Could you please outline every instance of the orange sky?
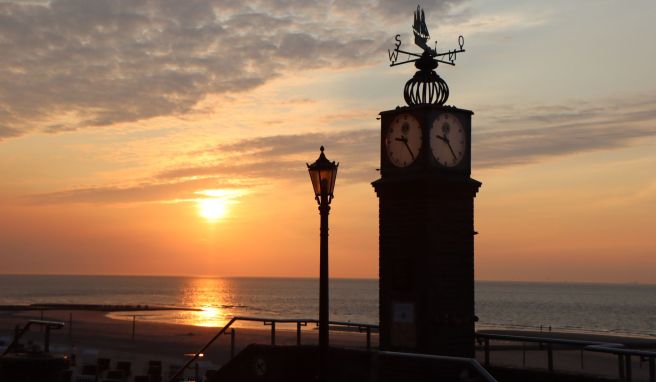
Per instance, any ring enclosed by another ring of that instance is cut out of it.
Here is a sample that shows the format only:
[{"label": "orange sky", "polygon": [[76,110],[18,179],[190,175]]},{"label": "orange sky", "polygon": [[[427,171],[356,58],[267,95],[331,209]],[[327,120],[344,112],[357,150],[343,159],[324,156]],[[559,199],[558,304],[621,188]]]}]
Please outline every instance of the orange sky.
[{"label": "orange sky", "polygon": [[[69,1],[0,3],[0,15],[15,21],[0,26],[0,71],[0,273],[15,273],[258,276],[318,276],[319,217],[305,164],[317,159],[319,145],[325,145],[328,158],[341,162],[330,220],[330,256],[332,277],[378,277],[378,202],[370,183],[378,177],[379,122],[376,113],[402,104],[402,85],[414,73],[411,67],[388,68],[386,49],[393,47],[393,35],[401,32],[408,50],[412,7],[400,13],[399,5],[380,1],[371,9],[355,4],[343,9],[330,2],[295,8],[276,2],[254,2],[250,8],[199,0],[184,12],[157,4],[105,6],[92,0],[86,8]],[[428,28],[444,49],[455,48],[458,34],[464,34],[466,53],[458,57],[456,68],[439,68],[452,89],[449,104],[473,110],[473,177],[484,183],[476,199],[476,273],[477,279],[656,283],[656,237],[653,230],[656,211],[656,82],[650,64],[656,56],[656,51],[649,39],[656,31],[646,15],[654,12],[654,3],[641,0],[628,10],[620,4],[551,4],[516,2],[437,1],[426,5]],[[628,39],[641,48],[619,65],[612,53]],[[18,27],[40,20],[27,34]],[[612,31],[603,26],[612,21],[617,27]]]}]

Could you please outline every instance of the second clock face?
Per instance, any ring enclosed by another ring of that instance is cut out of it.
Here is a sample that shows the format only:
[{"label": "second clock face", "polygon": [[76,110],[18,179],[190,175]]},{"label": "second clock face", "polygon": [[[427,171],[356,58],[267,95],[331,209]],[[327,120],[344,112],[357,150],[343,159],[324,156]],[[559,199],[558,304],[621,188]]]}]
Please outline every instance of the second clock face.
[{"label": "second clock face", "polygon": [[447,167],[453,167],[459,164],[463,158],[467,147],[466,142],[467,138],[463,127],[459,120],[455,115],[448,113],[443,113],[436,118],[431,126],[430,139],[430,144],[432,153],[436,161],[440,164]]},{"label": "second clock face", "polygon": [[414,162],[418,156],[420,152],[422,144],[422,134],[419,122],[416,118],[409,114],[398,114],[390,124],[387,130],[385,141],[385,145],[387,156],[391,163],[398,167],[404,167],[408,166]]}]

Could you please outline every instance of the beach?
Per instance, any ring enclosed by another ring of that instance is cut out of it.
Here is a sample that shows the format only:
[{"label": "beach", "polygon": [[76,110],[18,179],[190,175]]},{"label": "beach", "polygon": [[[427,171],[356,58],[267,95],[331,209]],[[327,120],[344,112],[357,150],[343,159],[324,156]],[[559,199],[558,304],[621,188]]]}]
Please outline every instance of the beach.
[{"label": "beach", "polygon": [[[53,330],[51,336],[51,351],[75,356],[76,370],[87,364],[96,364],[98,358],[109,358],[113,364],[119,361],[131,362],[132,376],[146,374],[148,361],[161,361],[164,378],[177,370],[189,359],[189,355],[199,351],[221,328],[140,321],[138,314],[135,321],[109,318],[107,311],[59,310],[43,311],[32,310],[27,311],[0,311],[0,337],[5,346],[11,339],[16,325],[24,325],[29,319],[40,319],[65,322],[65,326],[59,330]],[[560,347],[554,349],[554,365],[557,370],[573,373],[584,373],[609,377],[618,377],[618,365],[616,356]],[[547,357],[545,348],[532,344],[523,345],[518,342],[494,341],[491,347],[490,364],[496,366],[524,367],[542,369],[547,369]],[[627,337],[570,332],[535,332],[512,330],[489,330],[481,332],[489,333],[538,336],[605,342],[619,342],[631,347],[654,350],[656,341],[652,338]],[[207,370],[218,369],[231,359],[231,335],[224,335],[213,344],[198,363],[201,375]],[[234,348],[235,354],[250,343],[271,344],[271,326],[254,327],[252,322],[250,327],[236,327]],[[365,349],[366,344],[366,334],[331,330],[331,345]],[[297,343],[296,324],[277,324],[275,338],[277,345],[292,345]],[[633,379],[637,381],[648,381],[648,365],[635,356],[632,361]],[[316,344],[318,334],[314,323],[302,328],[302,344]],[[36,326],[26,336],[23,342],[32,341],[36,344],[42,344],[44,333]],[[484,364],[484,351],[479,347],[476,358]],[[374,332],[371,345],[377,346],[377,336]],[[191,369],[186,372],[191,376],[195,371]]]},{"label": "beach", "polygon": [[[40,319],[65,322],[65,326],[61,330],[52,330],[50,351],[74,355],[77,369],[86,364],[96,364],[98,358],[109,358],[114,363],[118,361],[131,361],[133,375],[145,375],[148,361],[155,360],[162,362],[163,377],[168,376],[171,371],[177,371],[189,358],[189,354],[199,351],[221,328],[140,321],[138,315],[134,324],[134,340],[133,338],[133,321],[107,318],[108,312],[75,310],[53,310],[43,312],[43,319],[40,311],[0,311],[0,338],[6,345],[11,341],[16,325],[24,325],[30,319]],[[217,369],[231,359],[231,339],[229,334],[221,337],[205,352],[205,356],[198,362],[201,375],[207,370]],[[271,326],[262,325],[261,329],[253,328],[251,323],[250,327],[236,327],[235,332],[235,354],[251,343],[271,344]],[[331,331],[331,345],[338,346],[366,348],[366,334],[357,332]],[[277,324],[275,338],[277,345],[292,345],[297,343],[296,324]],[[318,331],[313,323],[302,328],[302,344],[316,344]],[[43,334],[38,327],[33,327],[25,337],[24,344],[29,340],[39,345],[43,344]],[[372,334],[372,341],[377,345],[377,334]],[[195,371],[189,370],[187,374],[192,375]]]}]

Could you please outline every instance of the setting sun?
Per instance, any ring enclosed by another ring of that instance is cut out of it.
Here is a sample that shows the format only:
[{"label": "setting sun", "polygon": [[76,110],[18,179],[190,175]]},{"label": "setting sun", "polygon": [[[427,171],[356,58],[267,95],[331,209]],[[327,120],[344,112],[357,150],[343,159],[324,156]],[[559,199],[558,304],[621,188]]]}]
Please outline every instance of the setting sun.
[{"label": "setting sun", "polygon": [[198,209],[200,215],[208,220],[213,221],[219,220],[225,217],[228,210],[225,199],[213,198],[209,198],[205,199],[201,199],[197,201]]},{"label": "setting sun", "polygon": [[240,190],[204,190],[195,193],[203,196],[203,198],[196,199],[197,207],[199,215],[209,221],[214,222],[222,219],[226,217],[230,211],[229,205],[236,204],[236,198],[243,196],[244,192]]}]

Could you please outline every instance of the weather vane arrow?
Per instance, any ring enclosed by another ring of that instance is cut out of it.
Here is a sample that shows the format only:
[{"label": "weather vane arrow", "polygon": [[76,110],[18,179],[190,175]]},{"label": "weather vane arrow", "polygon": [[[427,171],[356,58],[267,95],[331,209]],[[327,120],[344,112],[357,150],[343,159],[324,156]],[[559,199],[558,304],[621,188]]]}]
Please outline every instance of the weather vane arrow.
[{"label": "weather vane arrow", "polygon": [[[423,104],[435,104],[442,105],[448,98],[448,86],[434,71],[440,63],[455,66],[457,54],[465,52],[464,47],[464,38],[461,34],[458,39],[459,48],[441,52],[437,51],[437,41],[434,48],[429,47],[427,43],[431,38],[425,20],[425,13],[418,5],[414,15],[413,31],[415,44],[424,50],[421,54],[400,49],[402,44],[400,33],[395,36],[395,48],[388,51],[390,66],[396,66],[414,62],[419,71],[405,84],[404,97],[408,105]],[[405,61],[399,61],[399,54],[404,54],[408,56]]]}]

